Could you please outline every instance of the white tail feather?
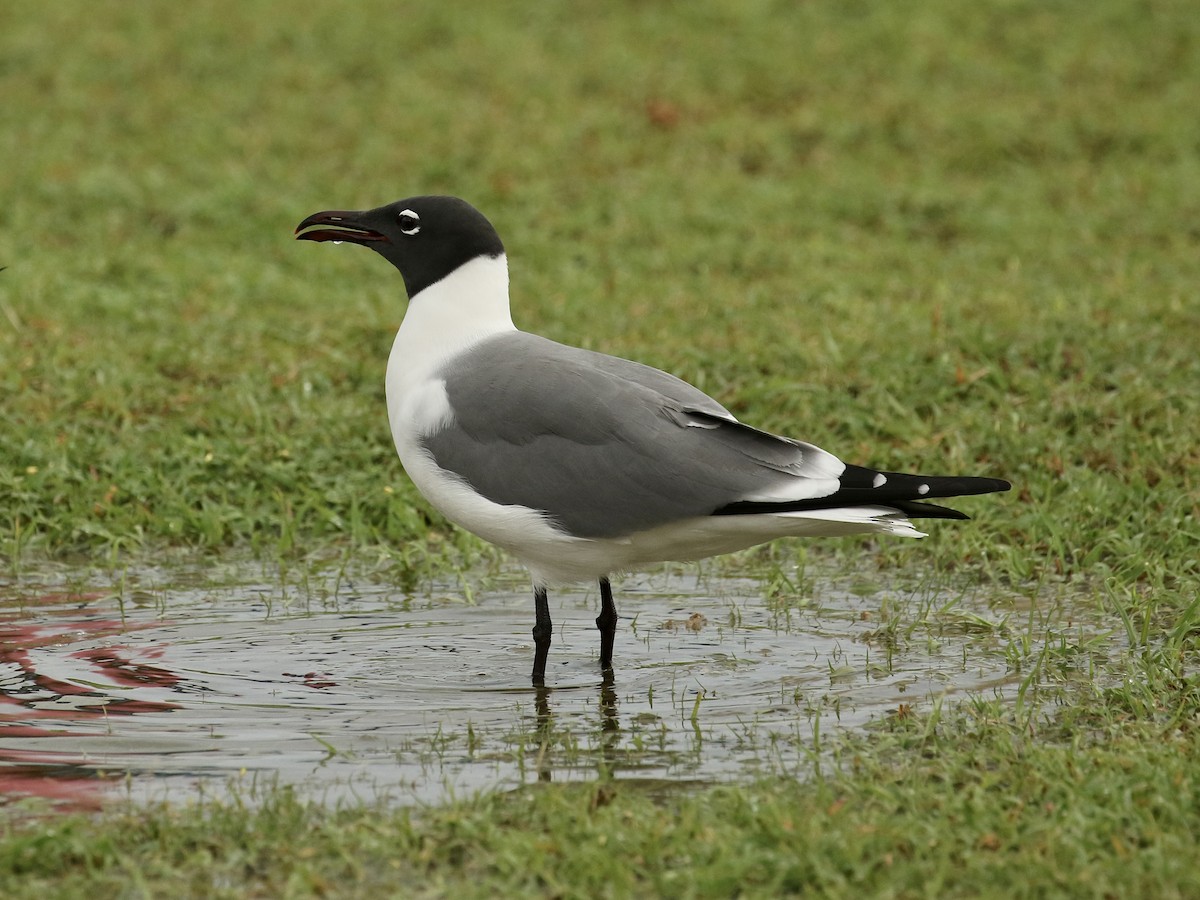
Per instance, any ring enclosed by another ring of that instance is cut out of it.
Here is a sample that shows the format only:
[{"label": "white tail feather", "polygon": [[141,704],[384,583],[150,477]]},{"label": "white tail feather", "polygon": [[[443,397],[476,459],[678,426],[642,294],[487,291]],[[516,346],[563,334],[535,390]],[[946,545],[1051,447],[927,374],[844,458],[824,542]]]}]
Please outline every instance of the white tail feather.
[{"label": "white tail feather", "polygon": [[818,521],[864,525],[883,532],[899,536],[920,538],[928,535],[917,530],[906,516],[894,509],[880,506],[855,506],[827,509],[790,511],[774,514],[783,517],[808,519]]}]

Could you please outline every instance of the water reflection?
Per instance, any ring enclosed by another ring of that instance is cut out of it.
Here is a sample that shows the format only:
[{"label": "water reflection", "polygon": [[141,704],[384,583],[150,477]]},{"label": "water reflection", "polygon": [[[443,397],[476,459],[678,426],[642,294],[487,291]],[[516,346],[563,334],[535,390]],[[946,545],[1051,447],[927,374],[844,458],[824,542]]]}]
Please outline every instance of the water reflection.
[{"label": "water reflection", "polygon": [[[598,776],[609,777],[618,767],[617,749],[620,741],[621,727],[618,715],[618,698],[614,673],[610,668],[602,673],[597,695],[597,712],[595,732],[598,737],[590,762]],[[556,765],[554,755],[550,752],[558,736],[551,700],[555,688],[537,685],[533,687],[535,707],[535,728],[539,745],[537,760],[537,773],[539,782],[551,782]],[[570,728],[573,723],[567,722],[563,727]]]},{"label": "water reflection", "polygon": [[157,602],[135,607],[117,591],[66,592],[31,584],[0,586],[0,792],[6,797],[39,796],[63,805],[93,806],[116,783],[136,797],[181,797],[244,772],[268,774],[325,799],[378,795],[399,802],[436,802],[446,796],[534,781],[628,778],[707,781],[770,771],[805,772],[814,728],[853,727],[945,693],[1009,691],[1021,675],[1009,672],[986,598],[958,598],[973,627],[899,638],[875,619],[880,608],[945,609],[948,598],[892,594],[864,598],[826,588],[817,604],[772,609],[754,580],[699,578],[693,573],[631,578],[622,586],[631,619],[622,619],[617,632],[616,673],[599,674],[591,618],[599,598],[586,590],[560,593],[555,613],[555,655],[544,686],[529,690],[529,603],[523,583],[511,592],[488,590],[471,606],[452,585],[410,595],[364,579],[310,577],[299,587],[235,577],[218,586],[177,572],[144,575]]}]

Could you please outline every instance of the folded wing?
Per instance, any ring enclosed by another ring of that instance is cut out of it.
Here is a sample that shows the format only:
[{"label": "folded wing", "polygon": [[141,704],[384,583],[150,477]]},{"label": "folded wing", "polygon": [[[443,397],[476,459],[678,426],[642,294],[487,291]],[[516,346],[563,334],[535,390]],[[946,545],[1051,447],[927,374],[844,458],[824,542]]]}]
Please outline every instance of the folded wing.
[{"label": "folded wing", "polygon": [[453,415],[435,431],[422,437],[422,445],[437,464],[495,503],[539,510],[566,532],[586,538],[616,538],[691,517],[776,513],[862,505],[889,506],[911,516],[964,517],[960,514],[916,500],[1007,489],[1007,483],[995,479],[925,478],[848,466],[817,446],[766,433],[737,422],[727,410],[696,388],[657,369],[518,332],[488,339],[441,371]]}]

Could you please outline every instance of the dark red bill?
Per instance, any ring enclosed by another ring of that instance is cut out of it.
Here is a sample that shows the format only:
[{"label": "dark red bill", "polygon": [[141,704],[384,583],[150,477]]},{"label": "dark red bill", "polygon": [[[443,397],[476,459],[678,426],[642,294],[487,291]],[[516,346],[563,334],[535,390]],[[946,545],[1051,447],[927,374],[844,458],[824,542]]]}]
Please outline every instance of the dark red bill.
[{"label": "dark red bill", "polygon": [[[361,244],[373,242],[388,241],[386,236],[359,223],[360,212],[335,210],[316,213],[303,220],[296,228],[296,236],[298,240],[346,242]],[[332,226],[314,228],[312,226]],[[314,230],[304,231],[307,227]]]}]

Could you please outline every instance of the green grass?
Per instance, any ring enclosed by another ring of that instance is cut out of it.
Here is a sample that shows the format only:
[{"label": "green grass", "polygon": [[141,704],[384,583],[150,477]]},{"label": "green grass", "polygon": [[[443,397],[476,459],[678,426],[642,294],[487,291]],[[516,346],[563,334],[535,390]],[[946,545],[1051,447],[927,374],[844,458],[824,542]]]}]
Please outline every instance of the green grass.
[{"label": "green grass", "polygon": [[[382,367],[404,306],[399,278],[370,253],[292,242],[292,226],[318,208],[372,206],[421,191],[462,194],[494,219],[509,250],[517,323],[552,337],[660,365],[706,388],[745,420],[890,469],[996,474],[1014,481],[1013,494],[962,501],[976,522],[939,528],[926,542],[828,541],[809,551],[852,560],[865,550],[883,570],[926,570],[1021,592],[1065,591],[1130,634],[1138,675],[1118,690],[1046,700],[1035,730],[1017,710],[995,710],[982,735],[970,712],[940,718],[933,736],[894,736],[855,749],[862,764],[820,785],[722,788],[661,801],[621,789],[600,809],[596,787],[544,791],[419,813],[310,811],[276,795],[258,812],[214,805],[204,820],[168,810],[18,827],[0,845],[0,879],[69,894],[122,883],[300,894],[417,872],[427,893],[532,887],[564,895],[611,892],[728,894],[760,859],[751,893],[811,885],[834,894],[973,894],[1194,895],[1194,722],[1200,522],[1200,298],[1200,23],[1190,2],[787,3],[439,4],[367,8],[258,1],[194,5],[14,4],[0,8],[0,267],[0,552],[12,572],[45,561],[125,561],[186,549],[382,560],[400,576],[466,563],[483,549],[433,514],[407,483],[389,443],[382,396]],[[651,851],[602,854],[589,838],[628,830]],[[766,564],[797,551],[787,545],[744,558]]]},{"label": "green grass", "polygon": [[809,783],[783,780],[658,795],[621,782],[531,788],[418,811],[358,806],[337,810],[301,803],[291,791],[277,789],[193,805],[110,813],[101,828],[81,817],[51,819],[13,831],[0,845],[0,887],[8,897],[144,896],[259,897],[350,896],[768,897],[809,891],[833,897],[1060,896],[1109,897],[1190,897],[1199,892],[1200,754],[1194,727],[1198,695],[1194,685],[1177,703],[1194,724],[1169,732],[1128,715],[1117,697],[1094,696],[1107,722],[1078,722],[1037,737],[1015,735],[1002,723],[1004,712],[984,706],[950,724],[933,716],[901,719],[868,740],[846,741],[838,754],[849,775]]}]

